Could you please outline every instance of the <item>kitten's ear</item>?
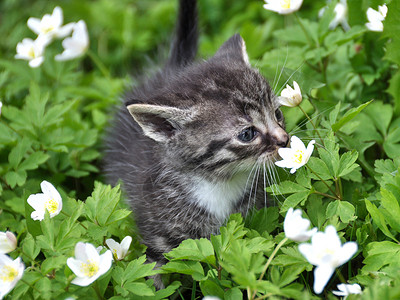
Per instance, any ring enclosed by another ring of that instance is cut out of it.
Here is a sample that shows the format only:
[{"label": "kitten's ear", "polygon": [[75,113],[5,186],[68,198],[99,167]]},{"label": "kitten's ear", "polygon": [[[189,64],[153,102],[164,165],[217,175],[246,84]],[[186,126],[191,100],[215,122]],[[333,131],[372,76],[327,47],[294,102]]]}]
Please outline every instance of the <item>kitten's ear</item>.
[{"label": "kitten's ear", "polygon": [[225,59],[232,60],[238,62],[245,63],[246,65],[250,65],[249,63],[249,59],[248,55],[246,51],[246,47],[245,43],[243,39],[239,34],[235,34],[222,45],[217,52],[213,58],[214,59]]},{"label": "kitten's ear", "polygon": [[192,113],[188,110],[171,107],[148,104],[131,104],[127,106],[127,108],[134,119],[141,127],[145,135],[159,142],[165,142],[176,132],[174,131],[181,129],[184,125],[192,120]]}]

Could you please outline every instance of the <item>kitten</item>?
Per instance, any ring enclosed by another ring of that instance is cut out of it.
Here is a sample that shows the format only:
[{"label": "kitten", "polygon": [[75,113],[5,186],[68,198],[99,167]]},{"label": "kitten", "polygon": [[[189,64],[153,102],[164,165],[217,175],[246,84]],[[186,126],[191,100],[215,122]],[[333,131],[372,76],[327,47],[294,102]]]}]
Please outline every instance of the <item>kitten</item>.
[{"label": "kitten", "polygon": [[[215,55],[206,61],[194,62],[197,49],[197,16],[195,0],[181,0],[176,36],[167,64],[156,75],[133,90],[127,98],[124,106],[119,111],[107,142],[106,163],[105,169],[109,182],[114,184],[121,179],[144,243],[147,247],[147,255],[150,261],[164,262],[163,254],[178,246],[183,239],[206,237],[217,233],[229,215],[238,212],[245,214],[255,203],[252,169],[257,165],[262,166],[274,158],[279,147],[286,147],[289,135],[284,131],[284,121],[278,102],[269,85],[259,72],[250,66],[244,41],[237,33],[222,45]],[[264,190],[260,188],[260,199],[264,203]]]}]

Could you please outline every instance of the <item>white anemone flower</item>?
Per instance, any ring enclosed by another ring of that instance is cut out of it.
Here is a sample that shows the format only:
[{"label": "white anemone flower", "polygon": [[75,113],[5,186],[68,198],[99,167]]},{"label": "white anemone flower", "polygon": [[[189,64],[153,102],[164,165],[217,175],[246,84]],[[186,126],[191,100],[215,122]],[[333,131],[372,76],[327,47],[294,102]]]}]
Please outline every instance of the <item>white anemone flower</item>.
[{"label": "white anemone flower", "polygon": [[8,256],[4,254],[0,254],[0,299],[1,299],[12,290],[20,279],[22,278],[25,267],[21,260],[20,256],[17,259],[13,260]]},{"label": "white anemone flower", "polygon": [[60,54],[56,55],[55,59],[59,61],[71,60],[80,56],[84,54],[87,50],[89,46],[89,38],[87,29],[86,24],[82,19],[74,25],[73,30],[72,37],[69,37],[63,40],[62,44],[65,50]]},{"label": "white anemone flower", "polygon": [[303,0],[263,0],[267,3],[263,5],[264,9],[273,11],[283,15],[290,14],[300,9],[300,8],[302,4]]},{"label": "white anemone flower", "polygon": [[41,20],[37,18],[32,17],[28,19],[27,24],[30,29],[39,36],[45,37],[49,40],[56,38],[63,38],[70,34],[72,30],[74,24],[72,23],[67,24],[64,26],[62,26],[63,20],[63,13],[61,8],[57,6],[54,9],[51,15],[47,14],[44,15]]},{"label": "white anemone flower", "polygon": [[292,107],[298,106],[302,101],[302,97],[300,88],[296,81],[293,81],[293,83],[294,89],[288,85],[287,85],[285,89],[283,89],[281,93],[281,97],[278,98],[280,104],[285,106]]},{"label": "white anemone flower", "polygon": [[108,250],[103,254],[99,255],[96,249],[92,244],[88,243],[78,242],[75,247],[75,258],[71,257],[67,259],[67,263],[68,267],[72,270],[77,277],[73,279],[71,283],[81,286],[88,286],[102,275],[106,273],[110,269],[112,262],[112,254],[110,250]]},{"label": "white anemone flower", "polygon": [[275,166],[276,165],[283,168],[291,168],[290,172],[291,174],[295,173],[297,169],[301,167],[307,163],[314,149],[315,140],[310,141],[306,149],[303,142],[296,136],[292,136],[291,139],[291,145],[290,143],[291,148],[279,148],[278,151],[279,154],[283,160],[275,162]]},{"label": "white anemone flower", "polygon": [[340,24],[345,31],[346,31],[350,29],[350,27],[347,20],[348,9],[346,0],[341,0],[341,1],[337,3],[334,9],[335,16],[334,18],[329,25],[329,29],[331,29],[331,30],[335,28]]},{"label": "white anemone flower", "polygon": [[332,291],[333,294],[337,296],[344,297],[345,300],[349,294],[361,294],[362,292],[361,286],[358,284],[345,284],[341,283],[343,284],[338,284],[337,287],[339,291]]},{"label": "white anemone flower", "polygon": [[132,241],[132,237],[128,236],[127,236],[120,242],[122,243],[119,243],[112,239],[111,238],[106,240],[106,243],[109,248],[112,252],[113,253],[116,260],[120,260],[124,258],[126,256],[129,249],[130,245]]},{"label": "white anemone flower", "polygon": [[313,235],[311,239],[311,244],[307,243],[300,244],[298,249],[307,260],[316,267],[314,270],[314,292],[319,295],[323,290],[336,268],[347,262],[356,253],[358,248],[357,243],[353,242],[347,242],[342,245],[338,235],[334,226],[330,225],[326,227],[325,232],[318,232]]},{"label": "white anemone flower", "polygon": [[313,234],[317,232],[317,228],[312,228],[314,229],[308,230],[310,224],[311,224],[309,220],[301,217],[302,213],[300,209],[293,210],[293,208],[289,208],[285,217],[284,224],[284,230],[286,237],[294,241],[299,242],[304,242],[310,239]]},{"label": "white anemone flower", "polygon": [[29,66],[33,68],[39,67],[44,61],[44,51],[46,46],[48,42],[46,38],[39,37],[35,40],[31,40],[33,39],[27,38],[23,39],[22,42],[18,43],[16,49],[17,53],[14,57],[17,59],[29,60]]},{"label": "white anemone flower", "polygon": [[378,7],[378,11],[375,10],[371,8],[368,8],[367,13],[367,18],[369,22],[367,24],[366,22],[366,27],[371,31],[383,32],[383,23],[381,23],[385,20],[387,13],[388,9],[385,3],[384,5],[383,5]]},{"label": "white anemone flower", "polygon": [[46,181],[42,181],[41,185],[41,189],[43,193],[33,194],[28,197],[27,201],[29,205],[33,207],[36,210],[32,212],[31,217],[33,220],[37,220],[42,221],[44,218],[46,208],[49,213],[51,218],[59,214],[62,209],[62,199],[59,193],[52,184]]},{"label": "white anemone flower", "polygon": [[0,232],[0,254],[3,254],[11,252],[16,249],[17,245],[17,239],[15,235],[12,232],[8,231],[6,232]]}]

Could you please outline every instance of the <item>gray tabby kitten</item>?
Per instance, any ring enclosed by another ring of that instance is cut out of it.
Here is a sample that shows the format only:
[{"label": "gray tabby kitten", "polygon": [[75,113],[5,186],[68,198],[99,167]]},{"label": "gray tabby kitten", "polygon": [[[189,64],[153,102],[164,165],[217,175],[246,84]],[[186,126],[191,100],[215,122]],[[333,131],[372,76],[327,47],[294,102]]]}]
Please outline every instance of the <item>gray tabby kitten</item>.
[{"label": "gray tabby kitten", "polygon": [[[266,80],[250,66],[244,41],[237,33],[222,45],[215,55],[206,61],[193,62],[197,49],[197,13],[195,0],[180,0],[180,8],[176,35],[167,64],[153,77],[134,89],[127,98],[124,106],[119,111],[107,142],[105,170],[110,183],[114,184],[121,179],[144,243],[147,247],[147,256],[150,261],[165,262],[163,254],[178,246],[181,241],[190,238],[208,237],[217,233],[230,214],[239,212],[245,214],[255,203],[251,172],[254,166],[273,161],[279,147],[286,147],[289,135],[284,131],[284,121],[277,99]],[[264,192],[260,185],[260,198],[264,203]]]}]

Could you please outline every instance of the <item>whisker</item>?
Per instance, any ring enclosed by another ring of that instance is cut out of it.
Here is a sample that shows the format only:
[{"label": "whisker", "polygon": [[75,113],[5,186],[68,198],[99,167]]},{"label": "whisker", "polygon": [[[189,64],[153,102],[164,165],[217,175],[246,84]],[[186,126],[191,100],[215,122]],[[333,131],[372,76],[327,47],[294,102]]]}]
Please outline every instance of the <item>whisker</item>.
[{"label": "whisker", "polygon": [[288,56],[288,45],[286,49],[287,50],[286,57],[283,65],[281,69],[281,71],[279,75],[278,79],[274,86],[273,90],[276,91],[276,89],[282,74],[284,69],[285,68]]},{"label": "whisker", "polygon": [[277,93],[277,94],[281,94],[280,93],[283,89],[285,86],[294,75],[295,74],[297,73],[304,64],[304,61],[296,70],[292,72],[292,73],[289,77],[285,82],[282,87],[281,87]]}]

